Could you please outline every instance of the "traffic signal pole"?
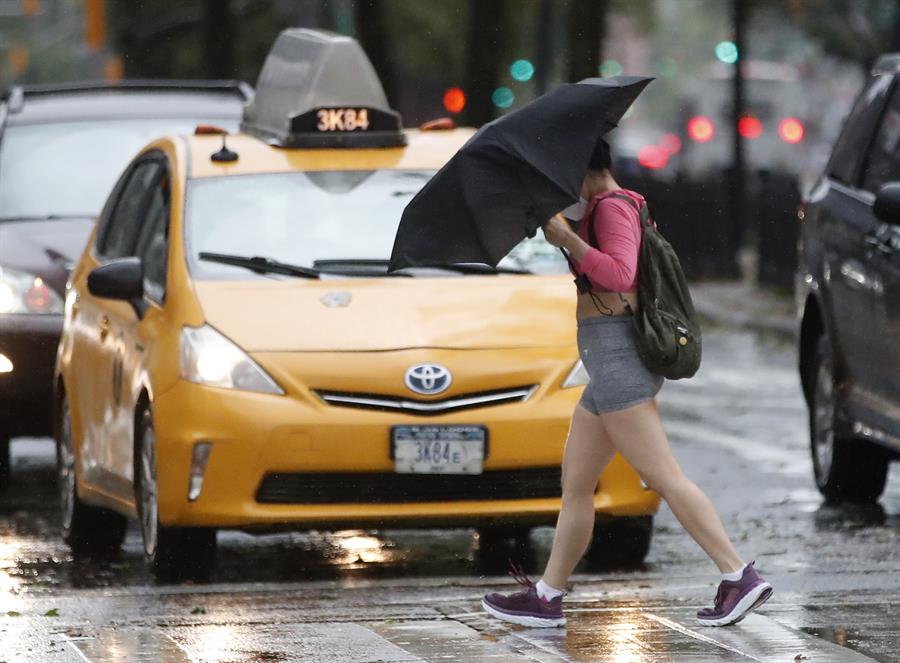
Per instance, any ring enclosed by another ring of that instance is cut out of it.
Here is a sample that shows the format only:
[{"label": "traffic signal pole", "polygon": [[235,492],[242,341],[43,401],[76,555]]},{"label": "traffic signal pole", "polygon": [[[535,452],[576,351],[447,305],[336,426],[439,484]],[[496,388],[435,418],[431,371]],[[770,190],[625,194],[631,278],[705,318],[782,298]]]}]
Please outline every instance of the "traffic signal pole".
[{"label": "traffic signal pole", "polygon": [[732,155],[732,163],[729,174],[729,202],[735,236],[733,245],[737,251],[740,247],[744,239],[747,216],[746,211],[746,164],[744,140],[739,130],[739,123],[744,111],[745,102],[743,70],[745,46],[746,0],[732,0],[732,14],[734,41],[737,52],[737,59],[734,64],[732,86],[732,134],[733,138]]}]

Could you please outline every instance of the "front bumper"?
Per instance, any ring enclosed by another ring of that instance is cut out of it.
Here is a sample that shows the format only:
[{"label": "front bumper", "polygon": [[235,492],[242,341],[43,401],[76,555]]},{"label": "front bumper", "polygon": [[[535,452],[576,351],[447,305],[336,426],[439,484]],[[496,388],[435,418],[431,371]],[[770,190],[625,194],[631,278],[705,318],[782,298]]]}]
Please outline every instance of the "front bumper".
[{"label": "front bumper", "polygon": [[53,378],[56,355],[63,324],[63,315],[0,314],[0,352],[11,361],[13,368],[12,372],[0,373],[0,436],[32,435],[43,436],[52,434],[52,408]]},{"label": "front bumper", "polygon": [[[524,402],[427,417],[334,407],[319,401],[210,388],[181,382],[156,398],[153,405],[158,461],[158,491],[160,520],[165,525],[225,527],[247,529],[339,529],[349,527],[395,527],[472,526],[496,523],[553,524],[560,509],[560,495],[521,499],[469,498],[464,493],[451,499],[407,495],[399,502],[368,500],[363,492],[354,501],[321,499],[314,503],[264,503],[256,498],[265,478],[274,474],[314,475],[327,487],[330,476],[337,482],[359,473],[379,473],[387,482],[396,477],[389,451],[391,426],[406,424],[483,424],[489,429],[489,452],[484,464],[485,477],[496,471],[507,477],[519,470],[525,475],[537,468],[558,472],[571,415],[580,394],[580,389],[552,390]],[[643,487],[637,474],[618,456],[603,474],[594,502],[599,515],[630,516],[654,514],[659,506],[659,496]],[[198,500],[187,500],[192,450],[197,442],[210,442],[212,447]],[[440,474],[434,481],[447,480]]]}]

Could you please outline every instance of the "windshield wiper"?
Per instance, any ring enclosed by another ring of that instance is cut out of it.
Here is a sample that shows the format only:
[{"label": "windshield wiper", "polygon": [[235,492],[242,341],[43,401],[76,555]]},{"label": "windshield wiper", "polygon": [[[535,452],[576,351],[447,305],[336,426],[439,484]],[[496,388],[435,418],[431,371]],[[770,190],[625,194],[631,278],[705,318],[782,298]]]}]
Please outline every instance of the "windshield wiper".
[{"label": "windshield wiper", "polygon": [[390,261],[386,259],[352,258],[338,258],[336,259],[320,259],[312,261],[313,267],[324,272],[337,273],[353,276],[394,276],[411,277],[411,274],[400,272],[387,272]]},{"label": "windshield wiper", "polygon": [[449,265],[435,265],[427,267],[438,269],[443,269],[458,272],[464,274],[512,274],[527,275],[533,273],[527,270],[504,267],[495,267],[482,263],[458,263]]},{"label": "windshield wiper", "polygon": [[314,279],[320,279],[320,272],[316,269],[280,262],[267,257],[255,256],[251,257],[205,252],[200,252],[197,257],[201,260],[246,268],[257,273],[272,273]]},{"label": "windshield wiper", "polygon": [[23,221],[38,221],[51,220],[74,219],[88,219],[95,218],[97,214],[48,214],[46,215],[35,215],[13,216],[8,216],[0,217],[0,222]]},{"label": "windshield wiper", "polygon": [[[412,276],[409,270],[414,270],[416,267],[390,272],[386,271],[390,261],[386,259],[344,258],[336,259],[321,259],[313,261],[313,267],[325,271],[333,271],[348,272],[352,270],[354,274],[364,271],[369,272],[377,271],[380,275],[391,276]],[[526,270],[504,267],[494,267],[481,263],[458,263],[450,265],[425,265],[419,266],[425,269],[434,269],[452,271],[464,274],[532,274]],[[384,273],[376,268],[385,268]]]}]

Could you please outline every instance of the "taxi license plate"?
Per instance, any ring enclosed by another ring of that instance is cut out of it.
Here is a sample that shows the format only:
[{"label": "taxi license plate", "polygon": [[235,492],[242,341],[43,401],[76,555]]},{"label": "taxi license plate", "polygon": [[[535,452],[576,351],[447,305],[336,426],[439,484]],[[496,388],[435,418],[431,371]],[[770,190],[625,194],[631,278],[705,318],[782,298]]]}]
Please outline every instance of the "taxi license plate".
[{"label": "taxi license plate", "polygon": [[462,426],[397,426],[392,429],[392,451],[396,473],[449,474],[482,474],[486,447],[486,428],[482,426],[460,425]]}]

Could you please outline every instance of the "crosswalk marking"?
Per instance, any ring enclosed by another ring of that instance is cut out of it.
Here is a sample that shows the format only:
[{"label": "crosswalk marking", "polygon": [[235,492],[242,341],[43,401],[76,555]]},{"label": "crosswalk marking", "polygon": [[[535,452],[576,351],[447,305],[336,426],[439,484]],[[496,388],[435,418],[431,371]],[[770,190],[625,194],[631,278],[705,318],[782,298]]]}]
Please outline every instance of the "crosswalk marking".
[{"label": "crosswalk marking", "polygon": [[144,622],[78,630],[83,636],[50,636],[63,647],[50,658],[32,645],[33,652],[11,660],[39,663],[151,663],[249,663],[262,660],[311,661],[318,663],[421,663],[429,661],[496,663],[567,663],[586,661],[597,663],[631,663],[681,661],[696,663],[761,663],[803,656],[816,663],[872,663],[870,658],[785,625],[757,612],[729,628],[704,628],[695,624],[692,606],[647,606],[645,602],[610,598],[600,601],[573,601],[567,610],[567,628],[527,629],[505,624],[476,609],[476,603],[469,599],[447,601],[440,612],[426,618],[406,604],[392,606],[393,618],[359,603],[328,619],[323,611],[297,612],[266,622],[255,606],[233,605],[218,618],[214,615],[160,625],[153,616]]}]

